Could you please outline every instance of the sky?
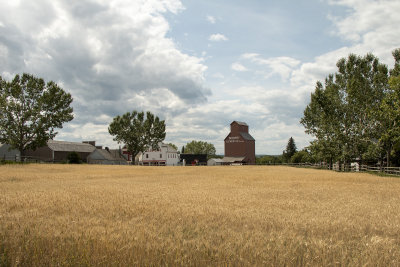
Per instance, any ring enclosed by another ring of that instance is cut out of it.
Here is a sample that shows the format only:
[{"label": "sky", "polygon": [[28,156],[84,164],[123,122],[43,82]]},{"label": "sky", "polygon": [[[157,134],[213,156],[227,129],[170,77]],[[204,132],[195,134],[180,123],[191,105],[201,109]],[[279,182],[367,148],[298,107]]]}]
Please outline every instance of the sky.
[{"label": "sky", "polygon": [[76,141],[95,140],[96,144],[115,148],[119,146],[108,133],[108,126],[114,117],[132,111],[149,111],[166,121],[166,141],[180,147],[193,140],[204,141],[214,144],[219,155],[224,153],[224,138],[229,134],[231,121],[245,121],[249,126],[249,132],[256,140],[256,154],[282,154],[290,137],[294,137],[298,150],[308,146],[313,137],[304,133],[304,128],[299,122],[315,88],[315,84],[336,71],[336,61],[353,53],[362,56],[371,52],[390,68],[393,64],[392,51],[400,46],[400,0],[249,0],[245,1],[231,0],[83,0],[79,1],[57,0],[0,0],[0,76],[9,81],[17,74],[30,73],[47,81],[54,81],[73,96],[74,119],[59,130],[56,140]]}]

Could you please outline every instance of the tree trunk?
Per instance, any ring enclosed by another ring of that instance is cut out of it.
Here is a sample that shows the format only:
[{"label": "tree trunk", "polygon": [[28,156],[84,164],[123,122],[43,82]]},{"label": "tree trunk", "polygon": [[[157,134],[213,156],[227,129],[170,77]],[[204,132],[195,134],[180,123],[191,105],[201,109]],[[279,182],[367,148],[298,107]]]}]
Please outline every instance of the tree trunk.
[{"label": "tree trunk", "polygon": [[23,162],[23,159],[25,155],[24,150],[23,148],[19,148],[20,155],[19,160],[21,162]]}]

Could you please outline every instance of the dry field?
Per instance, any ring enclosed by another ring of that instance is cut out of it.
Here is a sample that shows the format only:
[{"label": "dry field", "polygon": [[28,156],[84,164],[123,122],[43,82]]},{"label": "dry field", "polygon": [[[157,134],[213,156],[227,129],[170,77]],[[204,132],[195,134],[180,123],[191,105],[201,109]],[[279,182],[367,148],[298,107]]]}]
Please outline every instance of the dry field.
[{"label": "dry field", "polygon": [[134,265],[147,266],[165,265],[194,266],[305,266],[400,266],[400,179],[379,177],[366,174],[338,173],[329,171],[283,167],[238,166],[234,167],[136,167],[130,166],[10,165],[0,167],[0,266],[130,266]]}]

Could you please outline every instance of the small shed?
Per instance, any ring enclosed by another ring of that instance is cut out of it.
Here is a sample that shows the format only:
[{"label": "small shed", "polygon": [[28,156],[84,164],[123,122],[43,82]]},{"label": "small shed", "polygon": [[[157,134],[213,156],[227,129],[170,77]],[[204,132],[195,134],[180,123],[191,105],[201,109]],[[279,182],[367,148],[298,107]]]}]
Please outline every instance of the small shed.
[{"label": "small shed", "polygon": [[218,166],[223,165],[224,162],[223,159],[217,158],[212,158],[208,160],[207,163],[208,166]]}]

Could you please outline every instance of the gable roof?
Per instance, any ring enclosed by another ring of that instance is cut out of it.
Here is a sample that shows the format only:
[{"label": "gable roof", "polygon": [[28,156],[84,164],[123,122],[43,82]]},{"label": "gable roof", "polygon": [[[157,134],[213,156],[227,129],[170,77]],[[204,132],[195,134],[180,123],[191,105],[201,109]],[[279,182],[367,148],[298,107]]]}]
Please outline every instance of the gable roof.
[{"label": "gable roof", "polygon": [[249,126],[244,122],[238,121],[234,121],[230,124],[236,123],[243,126]]},{"label": "gable roof", "polygon": [[89,152],[87,153],[93,152],[96,148],[93,146],[89,144],[85,143],[74,142],[60,141],[50,140],[46,143],[50,149],[54,151],[71,152],[75,151],[76,152]]},{"label": "gable roof", "polygon": [[113,161],[118,160],[116,159],[115,159],[111,153],[106,150],[102,149],[97,149],[96,147],[95,151],[93,151],[91,155],[93,155],[97,153],[98,155],[102,157],[102,159]]},{"label": "gable roof", "polygon": [[122,154],[122,151],[119,149],[109,149],[109,152],[114,158],[119,160],[123,160],[127,161],[127,159],[126,155]]},{"label": "gable roof", "polygon": [[167,152],[173,153],[177,153],[178,151],[174,148],[168,144],[167,145]]},{"label": "gable roof", "polygon": [[255,141],[255,139],[248,133],[244,132],[240,132],[240,135],[246,140],[251,141]]},{"label": "gable roof", "polygon": [[244,157],[225,157],[222,160],[224,161],[222,162],[229,163],[241,162],[246,158]]},{"label": "gable roof", "polygon": [[213,161],[217,163],[222,163],[225,161],[223,159],[219,158],[212,158],[207,161]]}]

